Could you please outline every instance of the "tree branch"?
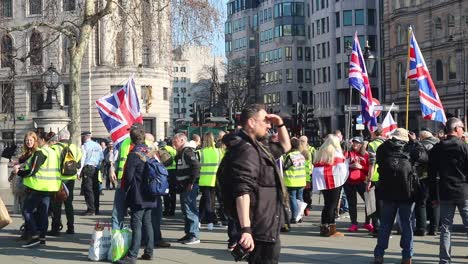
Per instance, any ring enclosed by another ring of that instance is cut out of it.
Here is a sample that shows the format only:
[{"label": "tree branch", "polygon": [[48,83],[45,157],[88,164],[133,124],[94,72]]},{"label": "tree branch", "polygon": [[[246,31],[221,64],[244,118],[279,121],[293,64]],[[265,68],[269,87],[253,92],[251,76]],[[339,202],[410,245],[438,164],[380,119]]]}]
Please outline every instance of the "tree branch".
[{"label": "tree branch", "polygon": [[52,29],[61,33],[67,36],[68,37],[72,38],[76,35],[71,31],[62,25],[52,25],[45,22],[31,22],[22,25],[9,28],[0,27],[0,28],[4,29],[7,33],[22,31],[27,30],[34,27],[44,27]]}]

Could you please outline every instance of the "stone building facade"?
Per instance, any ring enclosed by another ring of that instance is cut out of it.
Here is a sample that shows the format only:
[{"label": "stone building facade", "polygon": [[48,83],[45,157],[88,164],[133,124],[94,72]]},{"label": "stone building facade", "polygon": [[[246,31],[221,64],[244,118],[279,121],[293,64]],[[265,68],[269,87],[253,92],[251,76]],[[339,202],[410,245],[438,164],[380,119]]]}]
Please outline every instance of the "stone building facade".
[{"label": "stone building facade", "polygon": [[[94,30],[84,57],[82,65],[80,109],[81,119],[81,129],[91,131],[95,137],[107,138],[109,135],[102,122],[95,105],[95,101],[123,86],[132,74],[135,79],[137,92],[140,98],[140,104],[146,131],[155,135],[156,139],[162,139],[170,134],[170,115],[172,87],[171,79],[171,34],[169,20],[169,7],[161,11],[159,5],[164,1],[136,1],[124,0],[119,2],[124,10],[118,9],[112,14],[101,19]],[[14,134],[20,141],[26,131],[34,129],[35,125],[33,119],[37,117],[39,106],[45,98],[45,88],[41,82],[41,75],[52,63],[61,75],[62,83],[58,89],[58,100],[66,111],[70,102],[69,91],[69,58],[67,48],[70,44],[66,37],[45,27],[33,27],[22,31],[15,31],[10,33],[0,32],[2,61],[0,72],[0,83],[2,91],[2,104],[0,116],[0,129],[4,141],[10,140]],[[23,0],[19,1],[3,1],[0,23],[7,28],[18,26],[31,22],[66,19],[72,21],[77,21],[81,12],[79,2],[74,0],[55,1],[37,0]],[[6,53],[13,54],[19,58],[29,53],[29,57],[23,61],[6,58]],[[102,7],[106,1],[97,0],[97,6]],[[51,44],[42,48],[43,42]],[[56,36],[56,41],[50,41]],[[13,63],[14,71],[10,67]]]},{"label": "stone building facade", "polygon": [[[406,90],[406,61],[408,50],[408,26],[412,26],[415,36],[444,107],[447,115],[463,117],[466,105],[466,78],[468,23],[468,2],[459,0],[455,1],[439,0],[384,0],[383,26],[384,38],[384,55],[382,59],[384,67],[385,102],[389,104],[393,102],[401,106],[397,121],[400,126],[405,126]],[[422,119],[416,81],[411,81],[410,90],[409,119],[409,130],[416,130],[425,127],[435,130],[442,129],[442,124]]]}]

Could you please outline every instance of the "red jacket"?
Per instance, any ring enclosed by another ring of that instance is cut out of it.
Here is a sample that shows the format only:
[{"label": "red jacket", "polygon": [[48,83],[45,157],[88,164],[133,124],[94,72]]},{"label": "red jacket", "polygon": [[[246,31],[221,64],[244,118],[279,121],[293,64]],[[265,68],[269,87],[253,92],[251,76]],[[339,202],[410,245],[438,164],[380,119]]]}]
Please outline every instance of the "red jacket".
[{"label": "red jacket", "polygon": [[351,165],[356,162],[360,164],[362,167],[361,169],[353,168],[350,167],[349,174],[349,176],[347,182],[351,184],[356,184],[361,183],[365,181],[368,174],[369,166],[369,155],[367,152],[363,155],[359,152],[352,151],[348,153],[349,163]]}]

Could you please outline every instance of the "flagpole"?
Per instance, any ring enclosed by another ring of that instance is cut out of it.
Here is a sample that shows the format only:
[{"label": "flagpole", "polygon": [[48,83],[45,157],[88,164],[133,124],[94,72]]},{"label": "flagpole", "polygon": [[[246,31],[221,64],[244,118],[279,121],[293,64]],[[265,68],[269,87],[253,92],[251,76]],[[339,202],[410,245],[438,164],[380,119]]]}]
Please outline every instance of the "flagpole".
[{"label": "flagpole", "polygon": [[410,61],[410,51],[411,49],[410,44],[412,31],[412,27],[410,26],[408,29],[408,52],[407,56],[406,75],[406,123],[405,128],[408,129],[409,119],[409,107],[410,89],[409,71]]}]

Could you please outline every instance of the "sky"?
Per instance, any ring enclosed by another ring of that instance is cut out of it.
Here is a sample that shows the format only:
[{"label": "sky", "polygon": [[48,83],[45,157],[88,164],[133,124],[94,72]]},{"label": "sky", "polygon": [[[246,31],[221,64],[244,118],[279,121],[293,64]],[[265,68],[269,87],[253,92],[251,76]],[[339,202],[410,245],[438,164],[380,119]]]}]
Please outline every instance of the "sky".
[{"label": "sky", "polygon": [[215,35],[214,44],[213,55],[218,56],[225,56],[225,52],[224,35],[224,25],[226,18],[226,5],[228,1],[229,0],[219,0],[221,3],[220,4],[220,8],[222,8],[223,15],[221,21],[220,20],[221,25],[220,26],[221,32],[216,37]]}]

